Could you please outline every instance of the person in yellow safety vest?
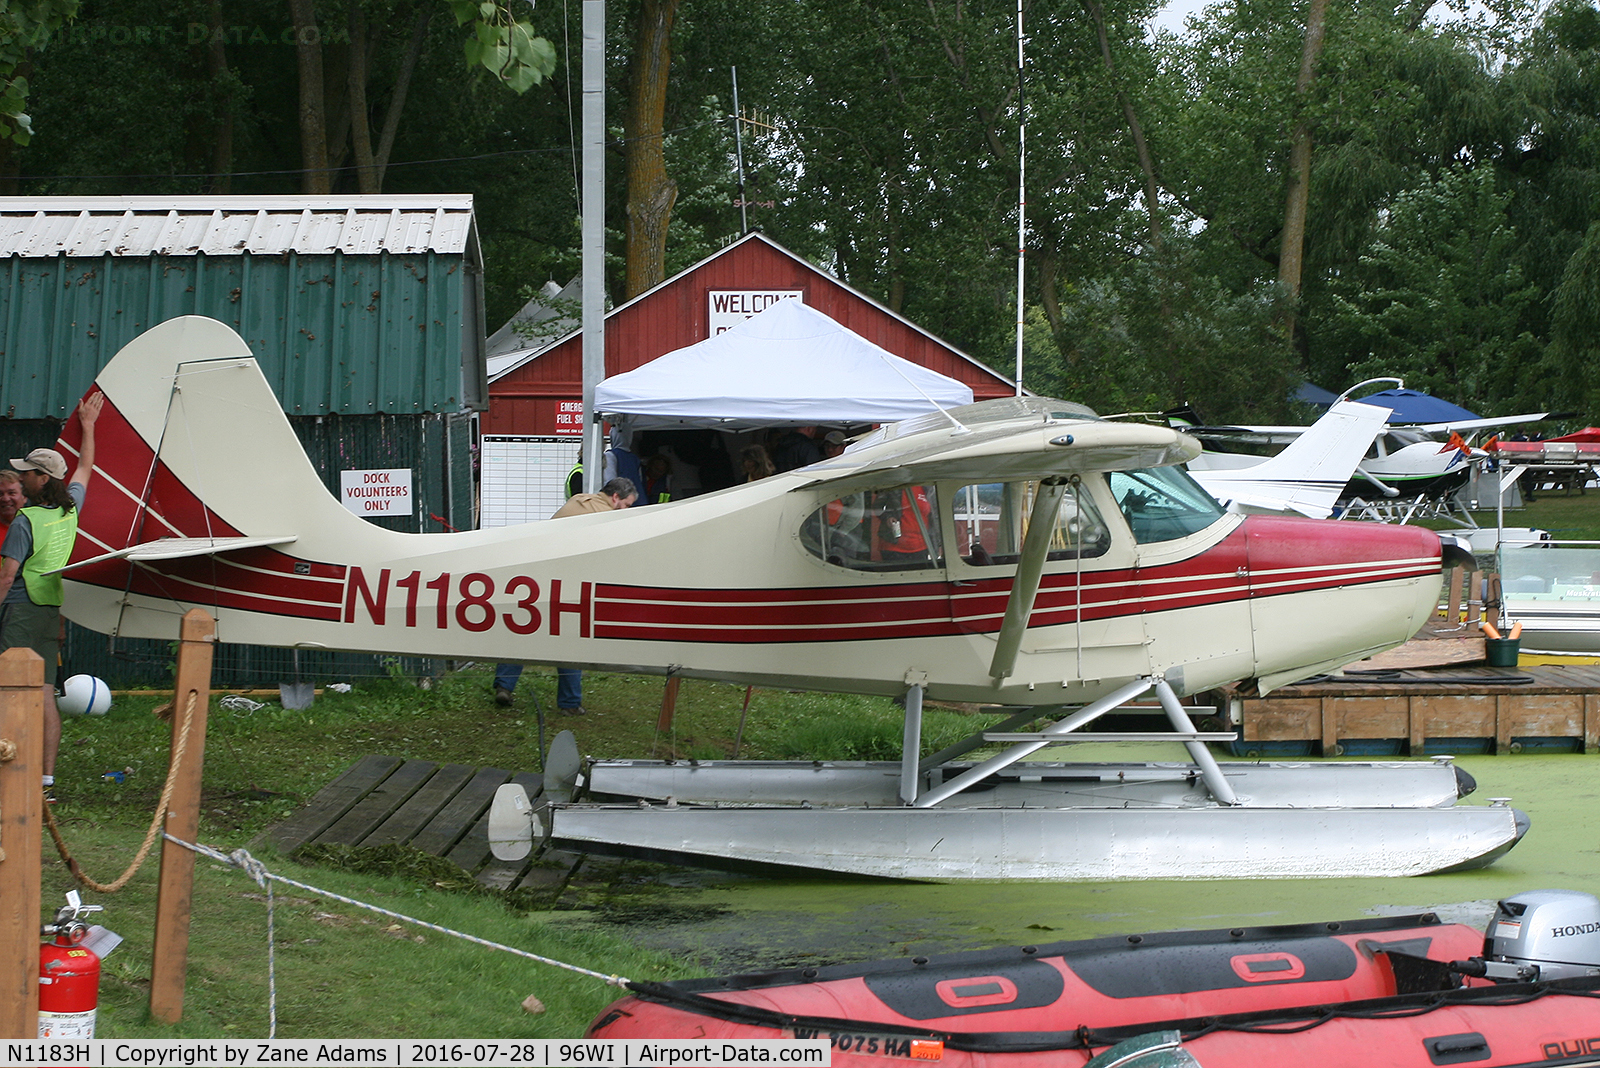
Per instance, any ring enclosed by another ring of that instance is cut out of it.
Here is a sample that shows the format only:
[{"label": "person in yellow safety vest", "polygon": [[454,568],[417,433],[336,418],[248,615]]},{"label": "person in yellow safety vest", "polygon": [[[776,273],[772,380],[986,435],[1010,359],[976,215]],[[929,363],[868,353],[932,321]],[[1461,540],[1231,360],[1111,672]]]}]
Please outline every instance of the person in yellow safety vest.
[{"label": "person in yellow safety vest", "polygon": [[583,465],[581,456],[571,469],[565,481],[565,498],[569,499],[582,492],[583,476]]},{"label": "person in yellow safety vest", "polygon": [[76,466],[69,480],[65,458],[54,449],[33,449],[25,458],[10,460],[18,471],[30,505],[19,510],[0,547],[0,646],[7,648],[32,648],[45,661],[43,783],[48,801],[54,801],[53,776],[61,735],[61,720],[55,701],[54,679],[59,658],[63,585],[58,569],[67,563],[74,547],[79,517],[94,465],[95,425],[105,398],[98,392],[83,400],[77,411],[82,433]]}]

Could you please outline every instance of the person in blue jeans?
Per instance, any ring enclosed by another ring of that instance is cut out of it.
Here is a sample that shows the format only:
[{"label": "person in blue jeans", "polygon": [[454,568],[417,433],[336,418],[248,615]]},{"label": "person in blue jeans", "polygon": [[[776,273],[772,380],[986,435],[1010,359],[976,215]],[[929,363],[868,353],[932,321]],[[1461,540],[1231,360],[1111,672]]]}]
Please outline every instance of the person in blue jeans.
[{"label": "person in blue jeans", "polygon": [[[575,668],[557,667],[557,708],[563,714],[576,715],[583,714],[582,699],[582,671]],[[524,669],[523,664],[497,663],[494,679],[495,702],[502,707],[508,707],[514,702],[514,691]]]},{"label": "person in blue jeans", "polygon": [[[575,515],[624,509],[634,504],[638,496],[636,484],[629,479],[619,477],[608,481],[598,493],[574,495],[550,518],[557,519]],[[559,713],[571,715],[585,714],[582,705],[582,671],[576,668],[557,667],[557,704]],[[522,664],[502,663],[497,665],[494,680],[494,698],[497,705],[507,708],[513,704],[515,687],[523,670]]]}]

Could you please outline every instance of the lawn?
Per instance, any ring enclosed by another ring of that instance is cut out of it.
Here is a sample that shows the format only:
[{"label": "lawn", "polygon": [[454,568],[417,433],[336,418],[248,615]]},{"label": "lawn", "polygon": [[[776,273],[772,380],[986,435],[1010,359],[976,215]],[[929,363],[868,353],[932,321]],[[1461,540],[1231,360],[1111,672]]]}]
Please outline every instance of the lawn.
[{"label": "lawn", "polygon": [[[672,730],[657,732],[663,680],[604,672],[586,674],[584,718],[553,715],[554,673],[530,668],[510,710],[491,701],[488,665],[464,665],[424,688],[407,679],[368,681],[349,693],[325,691],[307,710],[291,711],[260,694],[256,711],[224,710],[214,694],[208,724],[200,839],[224,852],[247,846],[276,873],[414,917],[610,974],[656,979],[687,975],[687,965],[592,933],[579,935],[548,918],[549,901],[508,900],[481,890],[459,870],[423,854],[363,856],[312,866],[272,854],[257,838],[363,755],[375,753],[528,770],[539,768],[537,700],[549,716],[548,732],[573,727],[585,752],[608,756],[732,756],[746,694],[745,687],[684,679]],[[275,913],[280,1037],[574,1037],[619,992],[601,982],[483,948],[281,885]],[[153,1023],[146,1014],[157,868],[155,857],[115,896],[85,892],[86,901],[106,906],[103,922],[128,940],[105,961],[99,1037],[259,1037],[268,1033],[265,893],[239,870],[203,858],[198,864],[185,1017],[175,1028]],[[108,716],[67,719],[59,764],[57,818],[75,856],[98,883],[113,882],[143,839],[165,775],[170,727],[151,713],[164,697],[121,694]],[[899,707],[885,699],[757,690],[751,696],[741,756],[873,758],[897,756],[901,726]],[[618,907],[646,911],[657,868],[638,865],[607,868],[566,890],[554,908]],[[932,749],[965,735],[982,719],[961,711],[928,709],[925,734]],[[44,901],[51,911],[74,882],[46,839]],[[549,1010],[532,1016],[519,1007],[533,993]],[[103,776],[122,771],[120,784]]]}]

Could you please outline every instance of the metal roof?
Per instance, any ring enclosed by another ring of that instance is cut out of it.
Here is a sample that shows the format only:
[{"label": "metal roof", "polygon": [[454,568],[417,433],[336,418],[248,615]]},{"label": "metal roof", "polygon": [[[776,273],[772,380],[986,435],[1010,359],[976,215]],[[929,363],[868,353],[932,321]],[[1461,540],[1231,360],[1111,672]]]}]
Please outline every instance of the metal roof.
[{"label": "metal roof", "polygon": [[368,255],[434,252],[466,255],[475,262],[481,261],[473,224],[473,203],[471,195],[310,197],[297,196],[95,197],[0,197],[0,256],[49,257],[180,255],[201,253],[213,255],[304,253]]}]

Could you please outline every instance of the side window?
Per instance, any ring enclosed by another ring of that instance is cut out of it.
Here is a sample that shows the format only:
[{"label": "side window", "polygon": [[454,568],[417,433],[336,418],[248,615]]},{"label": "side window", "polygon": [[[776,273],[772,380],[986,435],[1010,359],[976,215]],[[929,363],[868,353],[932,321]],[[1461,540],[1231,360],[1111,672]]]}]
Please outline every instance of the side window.
[{"label": "side window", "polygon": [[885,571],[925,569],[944,566],[934,486],[928,485],[858,493],[828,502],[805,519],[800,530],[801,543],[812,553],[829,563],[858,570]]},{"label": "side window", "polygon": [[1196,532],[1209,526],[1224,514],[1222,507],[1184,471],[1175,466],[1149,469],[1110,472],[1107,477],[1112,493],[1125,517],[1137,543],[1144,544],[1173,540]]},{"label": "side window", "polygon": [[[1015,564],[1019,558],[1039,485],[1036,480],[1006,483],[969,484],[956,491],[952,504],[957,550],[967,563],[977,566]],[[1055,560],[1098,557],[1109,551],[1111,534],[1082,484],[1070,484],[1057,513],[1047,559]]]}]

